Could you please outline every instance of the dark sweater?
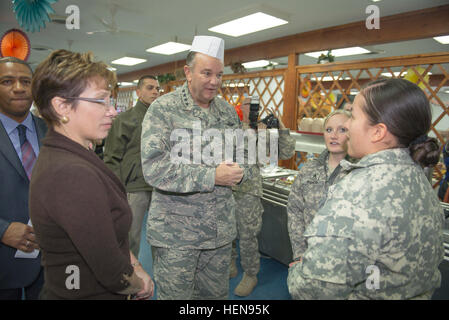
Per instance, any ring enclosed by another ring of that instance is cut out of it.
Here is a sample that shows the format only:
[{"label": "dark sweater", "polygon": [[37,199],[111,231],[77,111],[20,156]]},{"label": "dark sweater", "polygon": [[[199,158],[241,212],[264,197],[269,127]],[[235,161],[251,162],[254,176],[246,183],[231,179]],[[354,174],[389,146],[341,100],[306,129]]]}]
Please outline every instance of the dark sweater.
[{"label": "dark sweater", "polygon": [[152,187],[146,183],[143,176],[141,160],[141,143],[142,121],[148,109],[148,107],[139,100],[134,107],[120,114],[114,120],[112,126],[106,139],[105,138],[104,155],[103,159],[108,168],[112,170],[125,186],[127,192],[152,191]]},{"label": "dark sweater", "polygon": [[[52,130],[48,131],[33,171],[30,187],[30,196],[29,200],[30,214],[42,255],[42,263],[45,273],[44,298],[51,299],[126,299],[125,295],[115,293],[128,288],[129,282],[124,280],[124,275],[131,275],[133,270],[130,261],[128,234],[132,217],[127,200],[125,189],[113,172],[108,169],[95,153],[84,148],[79,144]],[[80,289],[67,289],[66,284],[76,284],[73,277],[76,275],[71,266],[79,268]]]}]

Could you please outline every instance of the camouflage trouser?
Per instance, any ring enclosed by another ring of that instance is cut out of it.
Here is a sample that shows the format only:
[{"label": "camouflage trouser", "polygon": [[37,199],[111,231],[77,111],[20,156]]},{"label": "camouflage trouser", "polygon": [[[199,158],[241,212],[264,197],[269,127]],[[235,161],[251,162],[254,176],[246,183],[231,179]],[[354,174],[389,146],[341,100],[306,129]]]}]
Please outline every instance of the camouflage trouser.
[{"label": "camouflage trouser", "polygon": [[218,299],[223,300],[228,299],[229,291],[229,278],[231,247],[231,243],[216,249],[181,250],[173,248],[152,247],[155,257],[153,264],[154,278],[157,288],[157,300],[199,300],[203,299],[208,300]]},{"label": "camouflage trouser", "polygon": [[[234,192],[234,197],[237,203],[235,212],[237,224],[237,229],[240,251],[241,265],[245,273],[249,275],[254,276],[258,274],[260,267],[260,256],[257,236],[261,230],[262,222],[263,207],[260,198],[246,193]],[[237,254],[236,246],[234,244],[232,252],[232,258],[236,260]]]}]

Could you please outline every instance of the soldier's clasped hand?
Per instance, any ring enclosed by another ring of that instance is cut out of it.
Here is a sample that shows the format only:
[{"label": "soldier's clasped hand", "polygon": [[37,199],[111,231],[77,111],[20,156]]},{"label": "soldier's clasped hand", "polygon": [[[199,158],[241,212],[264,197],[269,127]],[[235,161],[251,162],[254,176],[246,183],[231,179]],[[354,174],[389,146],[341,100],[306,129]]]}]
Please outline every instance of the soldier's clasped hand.
[{"label": "soldier's clasped hand", "polygon": [[236,163],[223,162],[216,168],[215,183],[216,185],[233,186],[237,184],[242,180],[243,176],[243,169]]}]

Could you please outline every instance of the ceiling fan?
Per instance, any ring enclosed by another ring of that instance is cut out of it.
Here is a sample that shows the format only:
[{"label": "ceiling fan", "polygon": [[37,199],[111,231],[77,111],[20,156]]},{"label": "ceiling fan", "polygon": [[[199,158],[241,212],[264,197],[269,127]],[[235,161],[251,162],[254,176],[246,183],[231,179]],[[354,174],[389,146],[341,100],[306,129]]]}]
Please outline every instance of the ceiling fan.
[{"label": "ceiling fan", "polygon": [[110,6],[111,20],[107,21],[106,19],[95,16],[96,20],[98,20],[106,29],[101,30],[87,31],[86,34],[91,35],[96,34],[107,33],[115,35],[124,35],[141,36],[149,38],[153,36],[147,33],[130,30],[127,30],[119,28],[115,20],[115,16],[117,12],[118,5],[113,2]]}]

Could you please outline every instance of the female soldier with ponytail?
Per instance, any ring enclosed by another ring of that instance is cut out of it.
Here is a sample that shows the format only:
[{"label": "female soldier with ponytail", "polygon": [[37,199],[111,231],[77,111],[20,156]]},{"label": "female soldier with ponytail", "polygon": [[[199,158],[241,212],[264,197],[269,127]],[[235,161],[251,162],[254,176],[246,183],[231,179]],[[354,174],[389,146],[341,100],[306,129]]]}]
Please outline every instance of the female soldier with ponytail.
[{"label": "female soldier with ponytail", "polygon": [[444,256],[442,236],[443,212],[438,200],[422,169],[438,163],[439,149],[436,139],[427,136],[431,123],[431,112],[428,100],[422,90],[411,82],[401,79],[387,79],[369,83],[355,98],[351,117],[346,124],[349,138],[348,155],[361,160],[354,164],[342,160],[341,167],[351,172],[337,184],[330,187],[327,200],[305,232],[308,248],[300,262],[293,265],[289,270],[288,285],[292,297],[296,299],[430,299],[435,289],[440,286],[441,276],[438,267]]}]

